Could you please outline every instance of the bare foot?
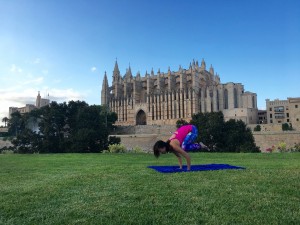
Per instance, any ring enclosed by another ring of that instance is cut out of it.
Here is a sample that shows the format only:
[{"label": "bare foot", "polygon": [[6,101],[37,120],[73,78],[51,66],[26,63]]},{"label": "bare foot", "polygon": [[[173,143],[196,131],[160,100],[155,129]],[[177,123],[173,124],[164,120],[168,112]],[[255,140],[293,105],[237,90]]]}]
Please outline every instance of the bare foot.
[{"label": "bare foot", "polygon": [[210,150],[206,145],[201,142],[199,143],[202,149],[206,149],[206,150],[210,151]]}]

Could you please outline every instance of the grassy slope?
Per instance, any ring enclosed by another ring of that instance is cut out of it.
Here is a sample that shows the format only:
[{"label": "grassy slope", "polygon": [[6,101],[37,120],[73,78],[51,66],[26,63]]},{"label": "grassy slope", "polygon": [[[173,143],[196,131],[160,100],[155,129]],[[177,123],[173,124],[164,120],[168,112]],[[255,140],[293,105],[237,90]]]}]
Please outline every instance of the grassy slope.
[{"label": "grassy slope", "polygon": [[166,155],[157,160],[152,155],[144,154],[76,154],[30,155],[0,155],[0,224],[252,224],[300,224],[300,154],[238,154],[197,153],[192,154],[193,164],[224,163],[240,166],[244,166],[248,169],[166,174],[162,174],[147,168],[148,165],[172,165],[178,163],[173,155]]}]

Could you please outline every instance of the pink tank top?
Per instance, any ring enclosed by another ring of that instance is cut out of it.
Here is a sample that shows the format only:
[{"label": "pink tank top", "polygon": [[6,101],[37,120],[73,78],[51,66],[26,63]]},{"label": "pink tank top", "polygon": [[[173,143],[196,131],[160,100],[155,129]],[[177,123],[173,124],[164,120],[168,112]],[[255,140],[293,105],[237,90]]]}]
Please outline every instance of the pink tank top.
[{"label": "pink tank top", "polygon": [[187,134],[192,131],[192,125],[185,125],[183,126],[182,126],[175,131],[173,135],[168,139],[170,140],[177,139],[180,143],[181,146]]}]

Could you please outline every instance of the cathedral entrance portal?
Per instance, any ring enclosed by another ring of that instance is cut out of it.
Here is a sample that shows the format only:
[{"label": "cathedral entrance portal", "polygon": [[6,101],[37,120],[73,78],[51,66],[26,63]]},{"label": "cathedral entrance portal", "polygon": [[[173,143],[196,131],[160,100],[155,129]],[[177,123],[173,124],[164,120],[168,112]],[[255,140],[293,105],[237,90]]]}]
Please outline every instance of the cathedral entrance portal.
[{"label": "cathedral entrance portal", "polygon": [[146,114],[143,110],[139,110],[136,116],[136,125],[144,125],[148,124],[146,122]]}]

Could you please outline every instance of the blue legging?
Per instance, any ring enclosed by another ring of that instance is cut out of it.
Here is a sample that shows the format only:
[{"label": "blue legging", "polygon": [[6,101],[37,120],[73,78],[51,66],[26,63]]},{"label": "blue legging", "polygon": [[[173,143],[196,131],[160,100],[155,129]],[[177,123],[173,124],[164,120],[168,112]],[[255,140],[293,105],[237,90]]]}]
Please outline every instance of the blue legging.
[{"label": "blue legging", "polygon": [[196,139],[198,135],[198,131],[196,127],[196,126],[193,125],[192,127],[192,131],[188,133],[183,142],[181,147],[186,151],[188,152],[189,151],[196,151],[201,149],[201,145],[197,143],[194,143],[194,142]]}]

